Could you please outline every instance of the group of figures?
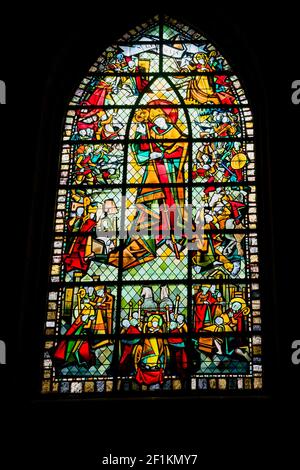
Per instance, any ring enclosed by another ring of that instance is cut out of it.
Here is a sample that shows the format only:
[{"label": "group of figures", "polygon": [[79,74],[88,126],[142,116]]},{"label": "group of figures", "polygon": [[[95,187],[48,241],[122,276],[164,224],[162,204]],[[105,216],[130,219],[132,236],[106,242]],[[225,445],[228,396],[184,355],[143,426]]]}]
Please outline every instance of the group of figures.
[{"label": "group of figures", "polygon": [[72,290],[72,296],[76,297],[75,306],[69,310],[65,302],[65,309],[61,326],[61,334],[63,334],[63,339],[59,341],[53,352],[53,358],[58,367],[75,363],[80,366],[82,363],[86,368],[96,364],[97,350],[112,343],[111,339],[102,336],[112,334],[115,310],[115,298],[110,289],[103,286],[95,286],[97,287],[81,288],[77,289],[75,294]]},{"label": "group of figures", "polygon": [[87,185],[92,186],[96,184],[108,184],[119,180],[123,161],[122,146],[117,144],[111,146],[108,142],[95,145],[79,145],[76,149],[74,158],[75,162],[74,181],[75,185]]},{"label": "group of figures", "polygon": [[[246,213],[248,187],[238,186],[234,188],[215,186],[213,175],[208,180],[208,184],[199,196],[194,198],[195,218],[190,222],[187,209],[187,191],[184,185],[185,178],[184,174],[188,150],[188,142],[179,141],[183,137],[182,125],[178,123],[178,111],[168,100],[155,100],[155,108],[137,110],[135,114],[136,143],[132,145],[132,152],[136,165],[143,169],[141,184],[136,190],[135,202],[136,212],[132,223],[125,219],[127,226],[122,228],[134,233],[134,237],[128,236],[122,256],[123,270],[154,260],[160,247],[165,244],[178,260],[189,238],[196,248],[193,257],[193,264],[196,272],[205,271],[217,265],[234,277],[240,272],[244,254],[243,242],[244,234],[218,234],[199,237],[198,233],[202,230],[244,230],[243,219]],[[67,270],[79,269],[86,272],[90,261],[98,254],[102,255],[98,260],[108,265],[119,266],[120,251],[113,236],[106,246],[102,250],[95,236],[86,236],[87,232],[92,233],[96,231],[96,227],[102,224],[102,228],[116,235],[116,218],[117,208],[114,200],[108,198],[104,204],[102,214],[87,194],[85,188],[71,190],[72,215],[68,220],[68,230],[72,235],[80,230],[81,234],[74,238],[64,259]],[[241,153],[232,154],[234,147],[227,144],[226,155],[230,154],[231,161],[222,177],[229,180],[233,174],[235,182],[243,177],[237,167],[234,174],[233,166],[244,164],[247,158]],[[201,161],[204,172],[217,162],[213,155],[212,144],[207,144],[197,155],[197,162]],[[79,174],[89,184],[93,182],[92,172],[86,170]],[[151,234],[151,238],[143,237],[140,232]],[[92,249],[91,237],[94,239],[95,250]],[[199,166],[195,174],[201,174]],[[105,229],[103,223],[105,218],[107,225]],[[189,234],[186,233],[188,226],[191,230]]]},{"label": "group of figures", "polygon": [[[122,206],[109,192],[106,199],[105,192],[97,190],[90,194],[83,190],[74,189],[70,193],[70,209],[66,224],[68,236],[63,257],[65,270],[73,275],[78,272],[83,275],[88,272],[92,261],[98,265],[97,271],[101,277],[101,265],[108,265],[125,270],[154,261],[159,255],[159,248],[164,247],[169,249],[171,263],[173,258],[180,260],[185,256],[182,252],[186,247],[190,246],[194,273],[202,275],[220,271],[224,276],[241,277],[245,275],[244,219],[247,213],[247,190],[237,190],[221,187],[216,188],[212,185],[200,190],[194,190],[193,215],[192,222],[188,225],[188,211],[185,205],[185,188],[160,186],[152,187],[142,187],[138,190],[134,206],[135,210],[133,221],[129,220],[124,198]],[[125,226],[122,231],[126,238],[122,251],[122,257],[120,263],[120,221],[122,210],[124,214]],[[96,202],[100,192],[104,197],[100,203]],[[151,172],[149,178],[153,177]]]},{"label": "group of figures", "polygon": [[[87,370],[99,363],[101,350],[111,346],[112,353],[106,364],[105,371],[107,375],[115,369],[118,375],[132,377],[138,384],[151,385],[162,385],[166,375],[176,376],[184,380],[188,369],[198,372],[203,355],[212,359],[217,354],[220,359],[220,371],[224,360],[227,364],[229,359],[238,357],[246,363],[250,361],[249,346],[244,340],[242,334],[248,331],[248,315],[250,311],[244,298],[245,291],[236,292],[231,286],[230,300],[225,300],[220,290],[214,284],[208,285],[194,285],[193,310],[191,322],[187,318],[186,298],[182,299],[187,290],[182,289],[180,294],[170,294],[175,289],[163,284],[159,289],[159,299],[155,301],[153,289],[158,290],[157,286],[141,286],[140,293],[135,289],[134,299],[130,301],[122,307],[117,364],[113,364],[116,340],[112,339],[116,326],[116,304],[111,289],[101,286],[74,289],[65,301],[61,330],[63,337],[57,344],[53,352],[53,358],[58,369],[74,365]],[[192,348],[187,346],[189,330],[192,334]],[[239,332],[239,336],[227,334],[223,336],[224,332]]]},{"label": "group of figures", "polygon": [[[112,142],[124,139],[127,129],[129,118],[129,111],[123,106],[129,104],[135,105],[138,100],[145,108],[162,104],[161,99],[162,93],[170,105],[182,106],[189,105],[192,109],[194,138],[240,138],[242,133],[240,109],[236,106],[237,97],[229,75],[212,73],[213,69],[208,65],[209,59],[209,53],[195,53],[187,65],[178,67],[178,74],[173,81],[169,81],[164,78],[151,78],[151,73],[145,71],[144,67],[139,65],[128,68],[128,64],[145,64],[145,60],[130,56],[125,56],[123,52],[116,51],[113,56],[108,58],[106,67],[101,78],[93,78],[85,89],[84,96],[79,103],[80,107],[76,112],[71,138],[72,141],[97,141]],[[175,117],[169,115],[170,123],[176,124]],[[148,70],[151,61],[149,59]]]},{"label": "group of figures", "polygon": [[100,380],[110,378],[130,381],[141,387],[161,388],[169,376],[185,382],[194,377],[251,373],[252,368],[251,330],[252,320],[252,300],[249,282],[257,278],[256,209],[252,115],[240,83],[223,57],[201,35],[190,36],[185,29],[168,24],[160,25],[156,21],[107,49],[93,66],[73,97],[67,115],[64,136],[64,158],[62,162],[63,200],[59,199],[57,209],[57,233],[62,247],[54,253],[57,265],[51,282],[61,282],[56,309],[55,331],[51,357],[57,379]]}]

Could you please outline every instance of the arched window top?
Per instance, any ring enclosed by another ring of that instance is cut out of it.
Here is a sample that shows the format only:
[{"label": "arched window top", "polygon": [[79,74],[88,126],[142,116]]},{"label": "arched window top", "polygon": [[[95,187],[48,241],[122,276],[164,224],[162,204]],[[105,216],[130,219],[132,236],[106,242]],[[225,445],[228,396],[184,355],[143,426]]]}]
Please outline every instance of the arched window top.
[{"label": "arched window top", "polygon": [[[100,56],[90,69],[71,101],[70,105],[80,104],[85,93],[93,84],[94,75],[106,73],[111,74],[141,74],[141,72],[155,76],[166,73],[174,76],[175,83],[182,78],[177,76],[179,71],[183,76],[187,73],[196,73],[200,71],[208,74],[221,72],[229,76],[227,80],[227,85],[235,93],[238,103],[246,105],[247,101],[238,79],[233,73],[231,68],[219,51],[200,34],[173,19],[165,17],[163,26],[159,27],[159,18],[155,17],[154,19],[127,33],[113,45],[108,47]],[[133,99],[129,102],[121,98],[117,104],[134,104]]]},{"label": "arched window top", "polygon": [[108,394],[183,393],[188,394],[230,390],[260,389],[262,385],[258,256],[253,121],[248,102],[239,80],[221,54],[201,34],[173,19],[156,17],[126,34],[101,54],[75,92],[67,110],[63,136],[46,328],[43,392]]}]

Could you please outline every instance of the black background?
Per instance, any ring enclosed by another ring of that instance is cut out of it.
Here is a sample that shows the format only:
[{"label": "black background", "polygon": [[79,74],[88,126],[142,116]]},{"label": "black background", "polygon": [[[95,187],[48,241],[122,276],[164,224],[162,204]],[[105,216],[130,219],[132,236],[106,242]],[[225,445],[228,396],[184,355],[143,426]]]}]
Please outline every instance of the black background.
[{"label": "black background", "polygon": [[[260,449],[267,459],[283,452],[287,461],[296,449],[296,435],[292,430],[297,424],[300,367],[291,364],[291,342],[300,338],[299,275],[300,248],[298,223],[300,158],[299,137],[300,105],[296,106],[291,103],[291,83],[300,77],[299,17],[291,2],[264,9],[258,5],[196,3],[187,1],[180,7],[171,6],[164,2],[158,6],[131,3],[121,6],[112,2],[104,3],[68,4],[69,11],[46,3],[36,7],[18,7],[2,15],[1,22],[7,26],[1,32],[0,78],[7,84],[7,106],[0,106],[1,128],[1,188],[2,240],[1,249],[3,253],[0,337],[7,345],[7,366],[0,366],[2,400],[1,405],[8,415],[2,430],[6,436],[11,461],[36,462],[43,468],[44,462],[82,462],[93,467],[110,448],[117,456],[127,444],[127,451],[122,455],[135,455],[148,449],[180,452],[189,449],[200,454],[202,463],[217,464],[224,459],[234,465],[243,465],[242,457],[248,462],[256,458]],[[46,402],[36,400],[39,383],[40,342],[45,309],[45,302],[61,129],[65,107],[75,88],[102,50],[131,28],[160,11],[196,26],[218,46],[232,65],[245,87],[256,118],[257,153],[260,217],[260,239],[266,369],[266,390],[261,398],[222,398],[190,400],[153,400]],[[288,438],[287,447],[283,446],[283,437]]]}]

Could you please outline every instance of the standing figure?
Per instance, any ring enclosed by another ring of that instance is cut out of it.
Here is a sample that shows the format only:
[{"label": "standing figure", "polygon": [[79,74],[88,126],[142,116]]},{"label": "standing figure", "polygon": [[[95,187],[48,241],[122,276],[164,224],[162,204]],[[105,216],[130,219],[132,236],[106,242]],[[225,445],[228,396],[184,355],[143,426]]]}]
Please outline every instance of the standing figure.
[{"label": "standing figure", "polygon": [[[94,256],[92,249],[92,237],[90,234],[96,226],[95,215],[97,207],[91,203],[91,199],[81,192],[73,192],[72,193],[72,200],[73,198],[71,217],[67,222],[68,231],[75,237],[70,237],[66,248],[66,252],[63,256],[66,271],[78,270],[85,273],[89,267],[90,261]],[[80,234],[76,235],[78,231]]]},{"label": "standing figure", "polygon": [[[135,115],[135,120],[137,124],[135,138],[139,142],[133,145],[134,155],[137,163],[145,168],[141,185],[138,189],[135,202],[137,210],[130,230],[130,234],[123,252],[123,268],[127,269],[152,260],[156,257],[157,248],[165,243],[175,254],[176,258],[180,260],[180,252],[184,247],[186,240],[185,234],[176,235],[176,228],[182,227],[186,216],[184,207],[185,201],[185,187],[171,186],[165,186],[170,183],[184,183],[184,168],[187,156],[187,142],[177,141],[184,137],[182,126],[178,121],[178,110],[172,107],[172,103],[166,100],[153,100],[148,103],[151,108],[138,110]],[[109,263],[118,266],[119,251],[117,250],[109,255]],[[147,234],[151,233],[151,237],[139,235],[140,230]]]},{"label": "standing figure", "polygon": [[78,134],[74,136],[77,139],[94,139],[98,130],[99,114],[103,114],[103,109],[98,110],[106,103],[106,100],[111,100],[112,98],[110,94],[112,91],[112,86],[104,81],[100,80],[87,100],[84,101],[80,104],[83,106],[91,106],[95,107],[91,109],[84,107],[76,111],[77,118],[77,130]]},{"label": "standing figure", "polygon": [[169,358],[169,350],[166,341],[162,338],[155,335],[163,332],[163,317],[158,313],[149,316],[147,321],[144,326],[144,333],[148,335],[137,348],[135,354],[136,374],[135,378],[138,383],[147,385],[156,384],[162,384],[164,379],[164,373],[168,358]]}]

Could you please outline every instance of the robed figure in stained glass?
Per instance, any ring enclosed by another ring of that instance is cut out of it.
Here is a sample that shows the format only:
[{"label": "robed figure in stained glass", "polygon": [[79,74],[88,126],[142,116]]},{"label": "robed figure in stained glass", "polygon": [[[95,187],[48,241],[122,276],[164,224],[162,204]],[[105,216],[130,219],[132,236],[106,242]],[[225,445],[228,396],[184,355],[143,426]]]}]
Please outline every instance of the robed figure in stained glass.
[{"label": "robed figure in stained glass", "polygon": [[69,364],[74,362],[79,365],[84,364],[90,366],[96,363],[95,350],[112,343],[109,339],[104,336],[107,334],[112,334],[112,330],[114,303],[115,298],[111,293],[110,289],[100,286],[87,288],[80,288],[76,295],[77,299],[76,306],[73,311],[72,322],[67,330],[63,339],[59,341],[53,352],[53,357],[57,365],[62,365]]},{"label": "robed figure in stained glass", "polygon": [[[185,216],[184,206],[185,202],[185,189],[175,185],[184,183],[184,169],[187,156],[187,142],[182,141],[185,137],[182,126],[178,119],[178,111],[170,101],[162,99],[149,101],[149,109],[138,109],[135,114],[136,130],[135,138],[138,142],[133,144],[133,151],[137,164],[145,168],[141,185],[137,191],[135,203],[137,210],[123,254],[123,268],[127,269],[152,260],[156,257],[157,248],[166,243],[175,254],[176,258],[180,259],[180,252],[184,247],[187,240],[183,231],[178,238],[178,229],[183,228]],[[109,255],[109,264],[118,265],[119,252],[115,251]],[[140,233],[147,234],[144,237]],[[173,183],[173,186],[166,186]]]},{"label": "robed figure in stained glass", "polygon": [[63,257],[66,269],[66,271],[79,270],[83,272],[86,272],[89,266],[89,258],[93,257],[92,246],[92,237],[90,234],[96,226],[95,215],[97,208],[85,194],[83,191],[74,191],[73,189],[72,194],[71,216],[67,221],[67,227],[70,234],[76,235],[69,240],[66,248],[66,252]]}]

